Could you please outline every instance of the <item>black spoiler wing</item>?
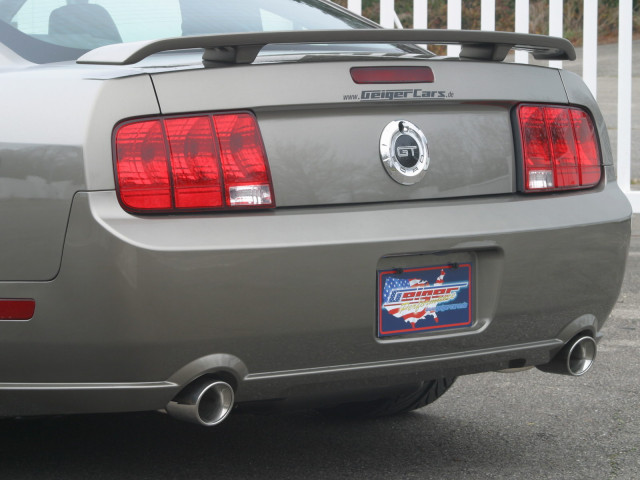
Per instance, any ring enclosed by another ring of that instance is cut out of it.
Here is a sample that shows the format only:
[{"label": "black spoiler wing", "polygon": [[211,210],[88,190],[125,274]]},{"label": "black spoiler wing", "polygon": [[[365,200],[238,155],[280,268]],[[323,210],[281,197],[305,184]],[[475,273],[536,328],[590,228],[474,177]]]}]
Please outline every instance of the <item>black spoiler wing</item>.
[{"label": "black spoiler wing", "polygon": [[82,64],[127,65],[134,64],[153,54],[165,51],[193,49],[204,49],[203,61],[247,64],[253,62],[262,48],[270,44],[395,43],[426,44],[458,44],[462,46],[460,58],[493,61],[503,61],[511,49],[520,49],[530,51],[537,60],[574,60],[576,56],[573,45],[564,38],[506,32],[493,32],[469,30],[446,30],[442,29],[426,30],[355,29],[353,30],[324,30],[300,31],[259,32],[178,37],[156,40],[107,45],[90,51],[80,57],[76,62]]}]

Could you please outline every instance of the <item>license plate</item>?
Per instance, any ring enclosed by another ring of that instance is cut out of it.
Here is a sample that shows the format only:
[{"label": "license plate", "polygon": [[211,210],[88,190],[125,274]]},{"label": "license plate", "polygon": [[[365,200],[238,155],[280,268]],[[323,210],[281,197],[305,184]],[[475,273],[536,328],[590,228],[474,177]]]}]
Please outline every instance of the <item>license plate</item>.
[{"label": "license plate", "polygon": [[472,286],[472,264],[450,264],[436,266],[378,271],[378,336],[383,337],[410,334],[434,330],[441,330],[467,327],[472,324],[471,290]]}]

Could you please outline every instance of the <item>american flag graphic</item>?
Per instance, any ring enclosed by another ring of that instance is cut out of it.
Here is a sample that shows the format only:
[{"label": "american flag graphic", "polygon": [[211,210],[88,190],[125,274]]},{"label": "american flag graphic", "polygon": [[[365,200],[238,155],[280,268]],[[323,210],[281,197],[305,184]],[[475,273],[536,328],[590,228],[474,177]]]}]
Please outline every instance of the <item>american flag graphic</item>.
[{"label": "american flag graphic", "polygon": [[[453,305],[448,308],[440,309],[439,305],[456,299],[459,290],[469,287],[467,282],[456,282],[452,284],[444,284],[446,274],[445,269],[441,268],[438,275],[436,268],[432,275],[435,277],[432,285],[424,278],[412,278],[406,275],[387,276],[384,280],[384,286],[382,292],[382,308],[395,318],[401,319],[415,329],[418,321],[431,317],[435,323],[439,322],[437,310],[450,310]],[[458,308],[464,308],[469,305],[465,303]],[[425,276],[424,271],[421,276]]]}]

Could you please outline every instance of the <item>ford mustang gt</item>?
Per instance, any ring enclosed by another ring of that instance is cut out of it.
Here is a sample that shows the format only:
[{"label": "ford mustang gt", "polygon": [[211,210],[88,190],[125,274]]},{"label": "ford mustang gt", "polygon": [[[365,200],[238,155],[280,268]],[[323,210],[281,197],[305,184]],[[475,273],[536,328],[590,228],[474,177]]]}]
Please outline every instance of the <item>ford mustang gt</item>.
[{"label": "ford mustang gt", "polygon": [[[601,111],[580,78],[564,70],[505,62],[511,49],[525,49],[538,59],[575,59],[575,49],[565,39],[500,32],[384,29],[326,0],[0,0],[0,416],[159,410],[202,425],[218,424],[233,410],[309,407],[335,413],[386,415],[420,408],[441,396],[459,375],[528,368],[580,376],[593,365],[603,326],[619,295],[629,243],[631,209],[616,183],[612,153]],[[459,44],[458,57],[434,56],[428,45]]]}]

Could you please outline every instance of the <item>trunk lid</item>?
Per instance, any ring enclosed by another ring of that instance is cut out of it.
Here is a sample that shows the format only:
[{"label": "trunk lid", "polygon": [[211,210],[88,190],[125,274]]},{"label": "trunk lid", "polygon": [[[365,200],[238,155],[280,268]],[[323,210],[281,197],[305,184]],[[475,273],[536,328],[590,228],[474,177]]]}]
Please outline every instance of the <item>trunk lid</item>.
[{"label": "trunk lid", "polygon": [[[152,74],[162,114],[242,110],[252,110],[258,119],[272,173],[276,202],[279,207],[432,199],[510,193],[516,189],[516,165],[511,113],[512,106],[521,102],[567,103],[567,98],[557,69],[501,63],[434,59],[425,61],[374,59],[357,61],[332,58],[311,62],[270,62],[262,56],[261,63]],[[430,162],[424,178],[409,187],[394,181],[384,168],[380,153],[381,135],[387,125],[398,120],[408,121],[422,131],[427,139]],[[401,66],[430,65],[435,77],[434,83],[411,84],[358,85],[351,79],[350,68],[356,66]]]}]

